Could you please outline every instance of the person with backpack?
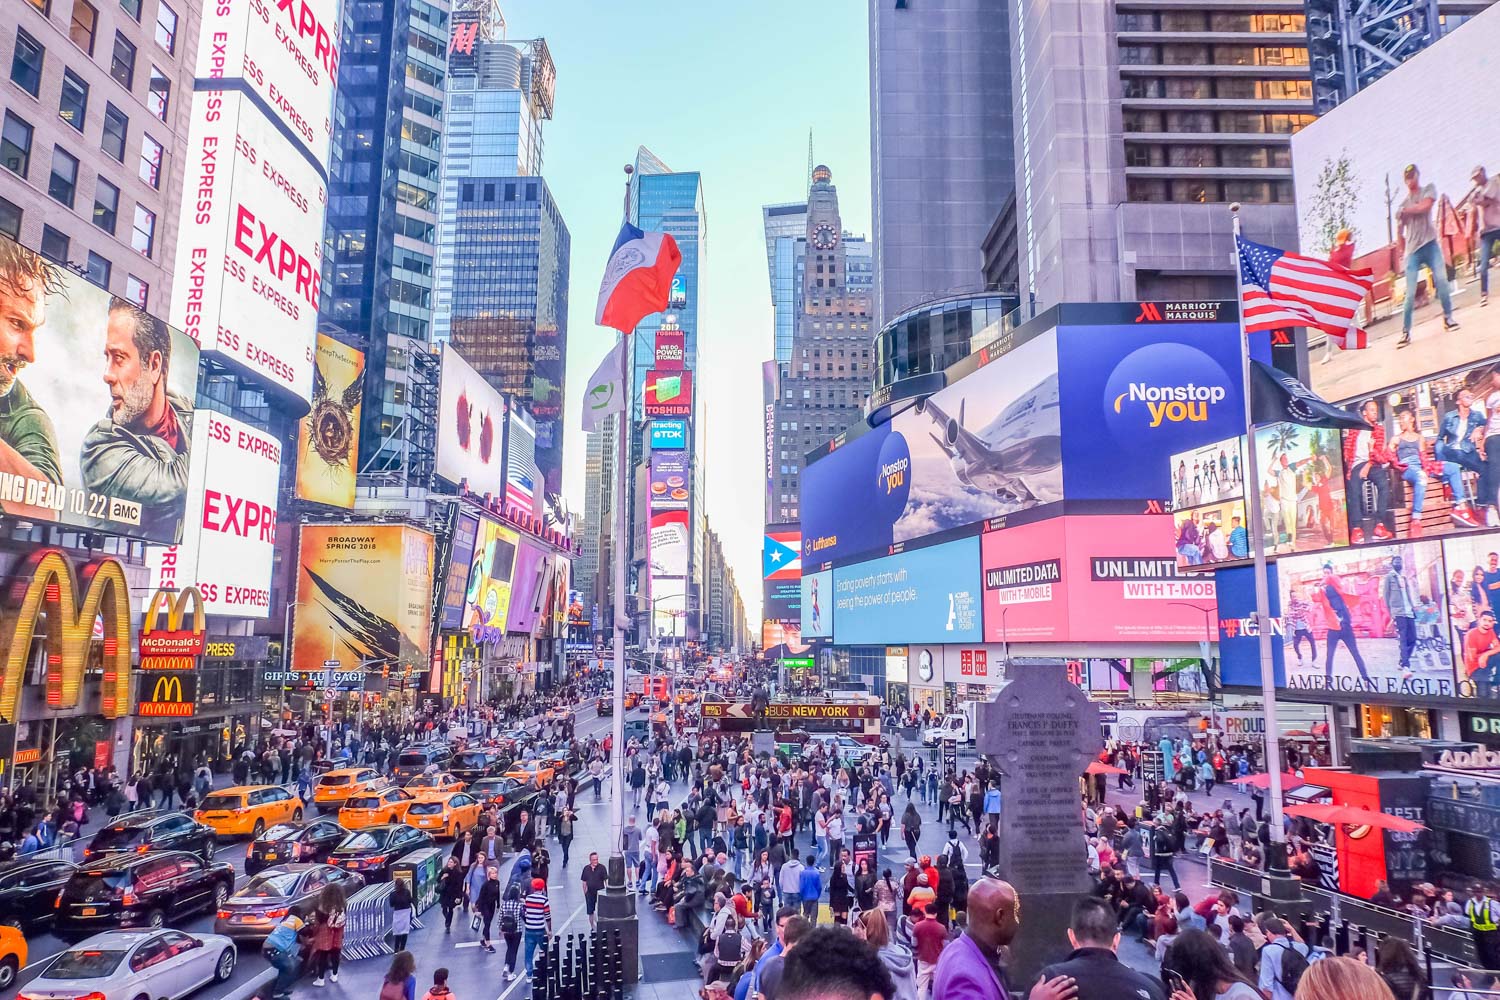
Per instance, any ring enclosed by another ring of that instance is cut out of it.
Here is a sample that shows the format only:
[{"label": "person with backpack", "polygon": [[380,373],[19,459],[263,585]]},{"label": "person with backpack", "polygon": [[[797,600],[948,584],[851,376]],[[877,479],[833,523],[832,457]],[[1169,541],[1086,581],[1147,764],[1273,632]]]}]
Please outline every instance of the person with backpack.
[{"label": "person with backpack", "polygon": [[1148,830],[1154,880],[1155,886],[1160,887],[1163,870],[1170,875],[1175,890],[1180,890],[1181,884],[1175,869],[1175,838],[1168,824],[1158,822]]},{"label": "person with backpack", "polygon": [[1294,1000],[1298,986],[1311,961],[1311,950],[1285,921],[1273,914],[1266,913],[1257,918],[1257,922],[1267,941],[1260,950],[1260,970],[1258,987],[1269,1000]]},{"label": "person with backpack", "polygon": [[314,986],[323,986],[327,974],[335,984],[339,979],[340,960],[346,921],[347,902],[343,888],[335,883],[324,886],[319,895],[315,913],[315,929],[312,942],[311,961],[315,976]]},{"label": "person with backpack", "polygon": [[272,1000],[289,1000],[300,970],[298,934],[305,924],[300,917],[293,914],[287,916],[275,927],[262,945],[262,953],[277,973],[272,989]]},{"label": "person with backpack", "polygon": [[383,979],[379,994],[378,1000],[416,1000],[416,978],[414,974],[416,965],[414,957],[409,951],[398,950],[393,956],[388,970]]},{"label": "person with backpack", "polygon": [[500,933],[506,944],[505,964],[506,968],[505,978],[507,982],[517,979],[516,964],[521,942],[524,911],[520,886],[512,885],[506,891],[500,906]]}]

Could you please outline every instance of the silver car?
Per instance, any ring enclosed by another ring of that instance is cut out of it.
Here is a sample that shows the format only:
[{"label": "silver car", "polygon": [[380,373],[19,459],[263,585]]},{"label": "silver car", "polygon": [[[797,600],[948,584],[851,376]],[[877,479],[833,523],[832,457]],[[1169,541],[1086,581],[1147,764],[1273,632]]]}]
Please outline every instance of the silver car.
[{"label": "silver car", "polygon": [[168,928],[159,930],[111,931],[97,934],[59,954],[41,974],[25,985],[16,1000],[79,1000],[85,996],[105,1000],[177,1000],[208,984],[226,982],[233,974],[238,954],[232,939],[216,934],[191,934]]}]

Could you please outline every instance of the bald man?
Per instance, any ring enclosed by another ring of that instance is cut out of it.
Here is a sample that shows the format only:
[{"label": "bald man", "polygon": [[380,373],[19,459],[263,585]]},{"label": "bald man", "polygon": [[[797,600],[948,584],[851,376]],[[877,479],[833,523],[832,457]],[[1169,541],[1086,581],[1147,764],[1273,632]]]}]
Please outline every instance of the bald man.
[{"label": "bald man", "polygon": [[[1005,971],[1001,963],[1000,950],[1015,938],[1020,925],[1021,907],[1018,893],[1008,882],[986,875],[971,887],[968,900],[968,929],[944,950],[935,971],[932,996],[949,1000],[1004,1000],[1011,995]],[[1076,995],[1076,986],[1070,978],[1060,976],[1050,980],[1039,981],[1031,990],[1028,1000],[1069,1000]]]}]

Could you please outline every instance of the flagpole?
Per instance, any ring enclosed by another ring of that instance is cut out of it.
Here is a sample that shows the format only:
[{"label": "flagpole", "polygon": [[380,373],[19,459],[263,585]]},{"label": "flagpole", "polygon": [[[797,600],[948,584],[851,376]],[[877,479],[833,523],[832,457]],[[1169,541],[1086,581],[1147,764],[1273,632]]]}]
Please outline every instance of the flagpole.
[{"label": "flagpole", "polygon": [[[616,413],[616,466],[614,508],[614,617],[612,746],[610,868],[614,869],[614,857],[619,856],[622,871],[624,866],[622,839],[624,824],[624,727],[626,672],[625,641],[626,605],[626,559],[629,522],[626,502],[629,494],[629,434],[633,421],[633,344],[622,330],[616,343],[622,354],[620,378],[625,402],[624,408]],[[626,176],[624,218],[629,220],[629,180],[634,168],[628,164],[624,167]]]},{"label": "flagpole", "polygon": [[[1270,844],[1264,861],[1267,872],[1285,873],[1287,865],[1283,812],[1282,768],[1276,707],[1276,688],[1274,670],[1272,617],[1269,613],[1270,604],[1259,464],[1254,435],[1250,354],[1245,327],[1243,291],[1237,301],[1244,419],[1246,429],[1245,480],[1247,516],[1252,547],[1255,596],[1254,620],[1257,636],[1265,728],[1265,761],[1269,779],[1268,796],[1270,800]],[[1240,232],[1239,206],[1237,202],[1230,205],[1234,238],[1233,264],[1238,286],[1244,286],[1238,248]]]}]

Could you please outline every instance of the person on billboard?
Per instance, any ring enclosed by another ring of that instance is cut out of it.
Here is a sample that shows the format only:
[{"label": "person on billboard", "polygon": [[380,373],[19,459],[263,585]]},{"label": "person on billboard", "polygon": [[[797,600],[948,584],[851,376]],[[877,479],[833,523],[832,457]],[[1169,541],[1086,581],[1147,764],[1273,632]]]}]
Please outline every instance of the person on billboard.
[{"label": "person on billboard", "polygon": [[[1305,640],[1311,649],[1305,663],[1315,664],[1317,657],[1317,645],[1310,626],[1312,608],[1302,591],[1294,587],[1291,593],[1286,615],[1286,629],[1292,633],[1291,643],[1300,667],[1304,662],[1301,643]],[[1312,594],[1314,588],[1308,588],[1308,596]]]},{"label": "person on billboard", "polygon": [[1484,434],[1486,419],[1474,406],[1474,393],[1469,388],[1460,388],[1455,395],[1456,409],[1444,414],[1433,450],[1434,457],[1442,463],[1442,473],[1452,492],[1451,520],[1463,527],[1480,527],[1482,523],[1474,507],[1463,476],[1463,471],[1470,471],[1483,478],[1484,468],[1478,450]]},{"label": "person on billboard", "polygon": [[1496,614],[1492,609],[1485,608],[1479,612],[1477,624],[1465,635],[1463,649],[1465,675],[1472,685],[1476,696],[1487,699],[1494,699],[1497,689],[1496,675],[1500,660],[1495,654],[1500,653],[1500,640],[1495,631]]},{"label": "person on billboard", "polygon": [[1449,617],[1461,650],[1467,633],[1474,626],[1476,610],[1475,593],[1461,568],[1452,572],[1448,589]]},{"label": "person on billboard", "polygon": [[1399,667],[1403,680],[1411,679],[1410,658],[1416,644],[1416,602],[1411,583],[1403,573],[1403,559],[1399,556],[1392,556],[1388,571],[1382,579],[1381,596],[1393,620],[1399,643]]},{"label": "person on billboard", "polygon": [[111,396],[111,411],[84,436],[80,465],[85,486],[96,493],[141,504],[142,531],[164,540],[177,539],[185,509],[193,402],[167,390],[172,344],[166,324],[119,297],[111,299],[105,336],[105,381]]},{"label": "person on billboard", "polygon": [[[45,323],[47,297],[66,294],[66,285],[60,268],[10,240],[0,240],[0,473],[59,484],[63,483],[55,430],[46,412],[39,406],[19,378],[21,371],[35,360],[34,336]],[[8,502],[4,506],[9,513],[22,512]]]},{"label": "person on billboard", "polygon": [[1333,660],[1338,645],[1341,641],[1347,648],[1363,681],[1368,684],[1373,684],[1357,644],[1348,597],[1344,592],[1342,580],[1335,571],[1332,561],[1325,561],[1323,565],[1323,576],[1318,594],[1318,598],[1323,607],[1328,624],[1325,640],[1325,674],[1327,686],[1333,687]]},{"label": "person on billboard", "polygon": [[1232,527],[1229,533],[1228,540],[1229,551],[1233,558],[1240,559],[1249,557],[1248,533],[1243,525],[1241,516],[1233,516],[1232,521]]},{"label": "person on billboard", "polygon": [[1478,450],[1484,471],[1480,478],[1477,503],[1485,510],[1486,525],[1500,527],[1500,516],[1497,512],[1497,505],[1500,501],[1500,366],[1488,372],[1488,379],[1483,388],[1486,422]]},{"label": "person on billboard", "polygon": [[1471,171],[1471,180],[1474,186],[1467,199],[1475,210],[1474,225],[1478,244],[1476,250],[1481,289],[1480,306],[1487,305],[1488,293],[1488,274],[1490,259],[1500,239],[1500,176],[1490,178],[1481,164]]},{"label": "person on billboard", "polygon": [[1388,450],[1384,428],[1380,421],[1379,403],[1371,398],[1361,405],[1360,414],[1368,426],[1361,430],[1344,432],[1344,459],[1348,504],[1351,516],[1350,542],[1357,545],[1365,542],[1367,533],[1377,540],[1394,539],[1394,517],[1389,508],[1390,472],[1395,464],[1395,456]]},{"label": "person on billboard", "polygon": [[1279,466],[1275,474],[1283,528],[1290,548],[1296,549],[1298,523],[1297,519],[1298,497],[1298,489],[1296,472],[1287,454],[1283,453],[1280,457]]},{"label": "person on billboard", "polygon": [[1421,515],[1424,509],[1428,481],[1425,441],[1417,429],[1415,412],[1408,408],[1397,412],[1397,432],[1393,439],[1394,452],[1397,460],[1395,465],[1408,488],[1410,517],[1408,524],[1408,538],[1419,538],[1422,533]]},{"label": "person on billboard", "polygon": [[1411,328],[1417,288],[1422,266],[1428,268],[1444,314],[1444,329],[1451,332],[1460,328],[1454,319],[1450,288],[1447,280],[1446,267],[1432,215],[1437,199],[1435,185],[1421,183],[1419,170],[1415,164],[1407,164],[1403,173],[1408,194],[1398,210],[1402,239],[1406,249],[1403,318],[1403,334],[1396,347],[1403,347],[1411,343]]}]

